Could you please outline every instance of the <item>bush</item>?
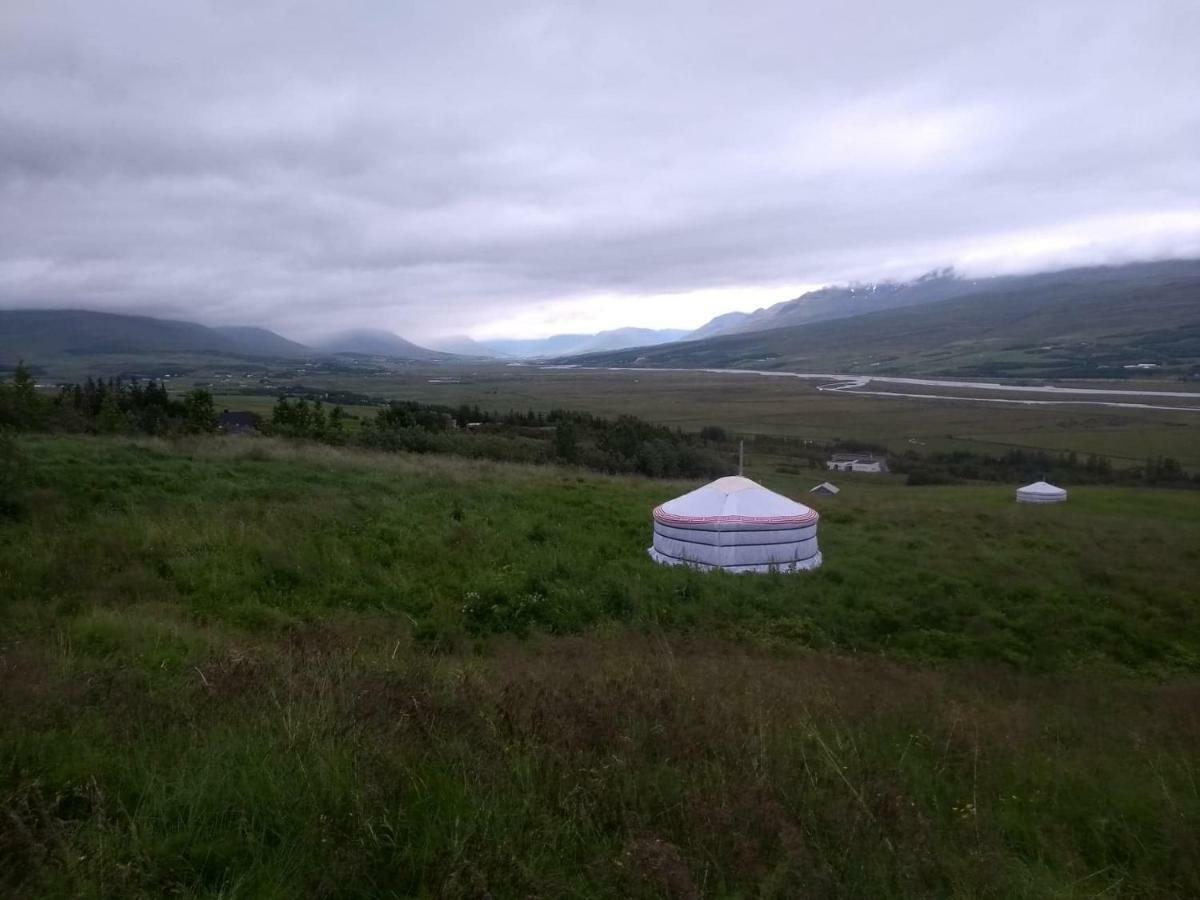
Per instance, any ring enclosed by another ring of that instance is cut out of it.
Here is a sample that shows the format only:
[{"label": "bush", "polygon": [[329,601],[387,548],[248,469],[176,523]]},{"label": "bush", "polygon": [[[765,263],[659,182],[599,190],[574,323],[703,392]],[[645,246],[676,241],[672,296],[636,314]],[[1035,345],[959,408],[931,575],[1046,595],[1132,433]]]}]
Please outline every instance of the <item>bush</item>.
[{"label": "bush", "polygon": [[23,510],[23,498],[25,479],[25,459],[12,435],[7,432],[0,431],[0,516],[14,516]]},{"label": "bush", "polygon": [[932,469],[914,469],[907,475],[906,484],[910,486],[947,485],[958,483],[958,480],[943,471]]}]

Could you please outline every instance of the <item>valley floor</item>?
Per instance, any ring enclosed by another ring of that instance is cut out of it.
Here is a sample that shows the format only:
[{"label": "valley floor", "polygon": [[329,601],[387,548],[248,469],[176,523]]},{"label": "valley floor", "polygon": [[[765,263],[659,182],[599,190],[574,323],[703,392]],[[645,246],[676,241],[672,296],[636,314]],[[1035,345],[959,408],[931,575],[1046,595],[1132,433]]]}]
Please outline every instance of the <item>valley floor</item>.
[{"label": "valley floor", "polygon": [[839,497],[817,499],[827,566],[808,576],[731,577],[655,567],[646,556],[651,506],[694,485],[437,458],[359,453],[259,439],[156,440],[26,437],[24,504],[0,525],[0,891],[19,896],[426,897],[1172,897],[1200,895],[1200,616],[1194,584],[1200,565],[1200,501],[1190,492],[1080,488],[1063,507],[1017,507],[1007,487],[915,488],[851,478]]},{"label": "valley floor", "polygon": [[[1023,391],[1026,385],[1005,382],[1003,392],[978,392],[968,388],[878,384],[884,395],[865,394],[863,389],[819,390],[836,382],[801,379],[777,372],[761,376],[712,371],[624,370],[514,366],[484,363],[373,376],[289,378],[266,390],[256,382],[230,379],[228,386],[257,393],[252,395],[222,394],[222,405],[268,411],[278,392],[299,383],[321,390],[347,390],[389,400],[411,400],[455,406],[466,402],[490,411],[580,409],[610,417],[626,413],[691,432],[715,424],[737,434],[786,436],[826,443],[837,440],[885,445],[895,453],[966,450],[1000,455],[1013,448],[1100,455],[1116,466],[1140,465],[1153,456],[1174,457],[1193,470],[1200,469],[1200,416],[1192,399],[1164,395],[1200,393],[1193,384],[1166,380],[1095,383],[1055,382],[1055,387],[1139,392],[1137,396],[1079,394],[1078,399],[1143,404],[1131,407],[1078,404],[993,402],[1002,399],[1042,401],[1047,394]],[[953,396],[941,400],[929,394]]]}]

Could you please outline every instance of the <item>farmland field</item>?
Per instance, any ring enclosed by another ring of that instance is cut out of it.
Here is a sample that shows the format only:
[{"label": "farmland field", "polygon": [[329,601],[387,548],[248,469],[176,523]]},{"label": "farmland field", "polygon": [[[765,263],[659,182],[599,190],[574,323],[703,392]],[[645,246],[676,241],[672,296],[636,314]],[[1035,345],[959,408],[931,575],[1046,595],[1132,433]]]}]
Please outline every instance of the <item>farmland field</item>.
[{"label": "farmland field", "polygon": [[[1085,487],[1061,507],[1018,507],[1006,486],[909,488],[890,480],[845,479],[841,496],[817,500],[826,566],[806,576],[737,577],[658,568],[646,557],[651,506],[695,485],[595,475],[577,470],[365,453],[263,439],[152,439],[22,436],[22,505],[0,520],[0,889],[16,896],[625,897],[773,896],[1174,897],[1200,894],[1200,616],[1195,589],[1200,562],[1200,515],[1192,492]],[[747,474],[795,496],[812,480],[753,466]]]}]

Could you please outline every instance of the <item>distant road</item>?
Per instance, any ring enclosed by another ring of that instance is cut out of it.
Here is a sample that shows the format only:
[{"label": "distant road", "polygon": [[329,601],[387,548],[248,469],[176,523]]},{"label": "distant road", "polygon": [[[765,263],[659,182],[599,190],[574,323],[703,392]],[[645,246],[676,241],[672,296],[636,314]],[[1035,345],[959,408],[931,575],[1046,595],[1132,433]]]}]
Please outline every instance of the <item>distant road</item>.
[{"label": "distant road", "polygon": [[[925,379],[880,375],[856,375],[829,373],[805,373],[747,369],[553,366],[558,369],[575,368],[605,371],[654,372],[686,372],[792,378],[830,382],[817,386],[817,390],[869,396],[1033,405],[1085,405],[1122,408],[1173,411],[1200,412],[1200,392],[1163,391],[1066,387],[1046,385],[1020,385],[939,379]],[[910,386],[968,389],[987,392],[1028,393],[1080,396],[1162,398],[1190,400],[1192,405],[1167,405],[1128,401],[1068,399],[1054,400],[1024,399],[1012,397],[980,397],[863,389],[874,382]]]}]

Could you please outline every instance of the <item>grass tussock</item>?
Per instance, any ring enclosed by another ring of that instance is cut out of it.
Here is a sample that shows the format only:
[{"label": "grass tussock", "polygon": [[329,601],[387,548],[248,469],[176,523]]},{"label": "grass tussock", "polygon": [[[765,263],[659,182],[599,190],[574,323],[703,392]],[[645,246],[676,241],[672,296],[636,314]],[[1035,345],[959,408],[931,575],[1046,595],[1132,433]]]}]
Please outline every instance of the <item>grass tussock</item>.
[{"label": "grass tussock", "polygon": [[23,654],[5,656],[3,749],[10,768],[0,841],[8,889],[55,894],[104,890],[124,896],[670,896],[1090,896],[1133,886],[1135,896],[1184,896],[1200,890],[1199,684],[1119,685],[1104,692],[1077,678],[1039,680],[991,669],[931,674],[879,660],[763,655],[720,641],[622,635],[494,644],[484,656],[430,656],[356,627],[300,629],[287,640],[225,645],[166,675],[145,667]]}]

